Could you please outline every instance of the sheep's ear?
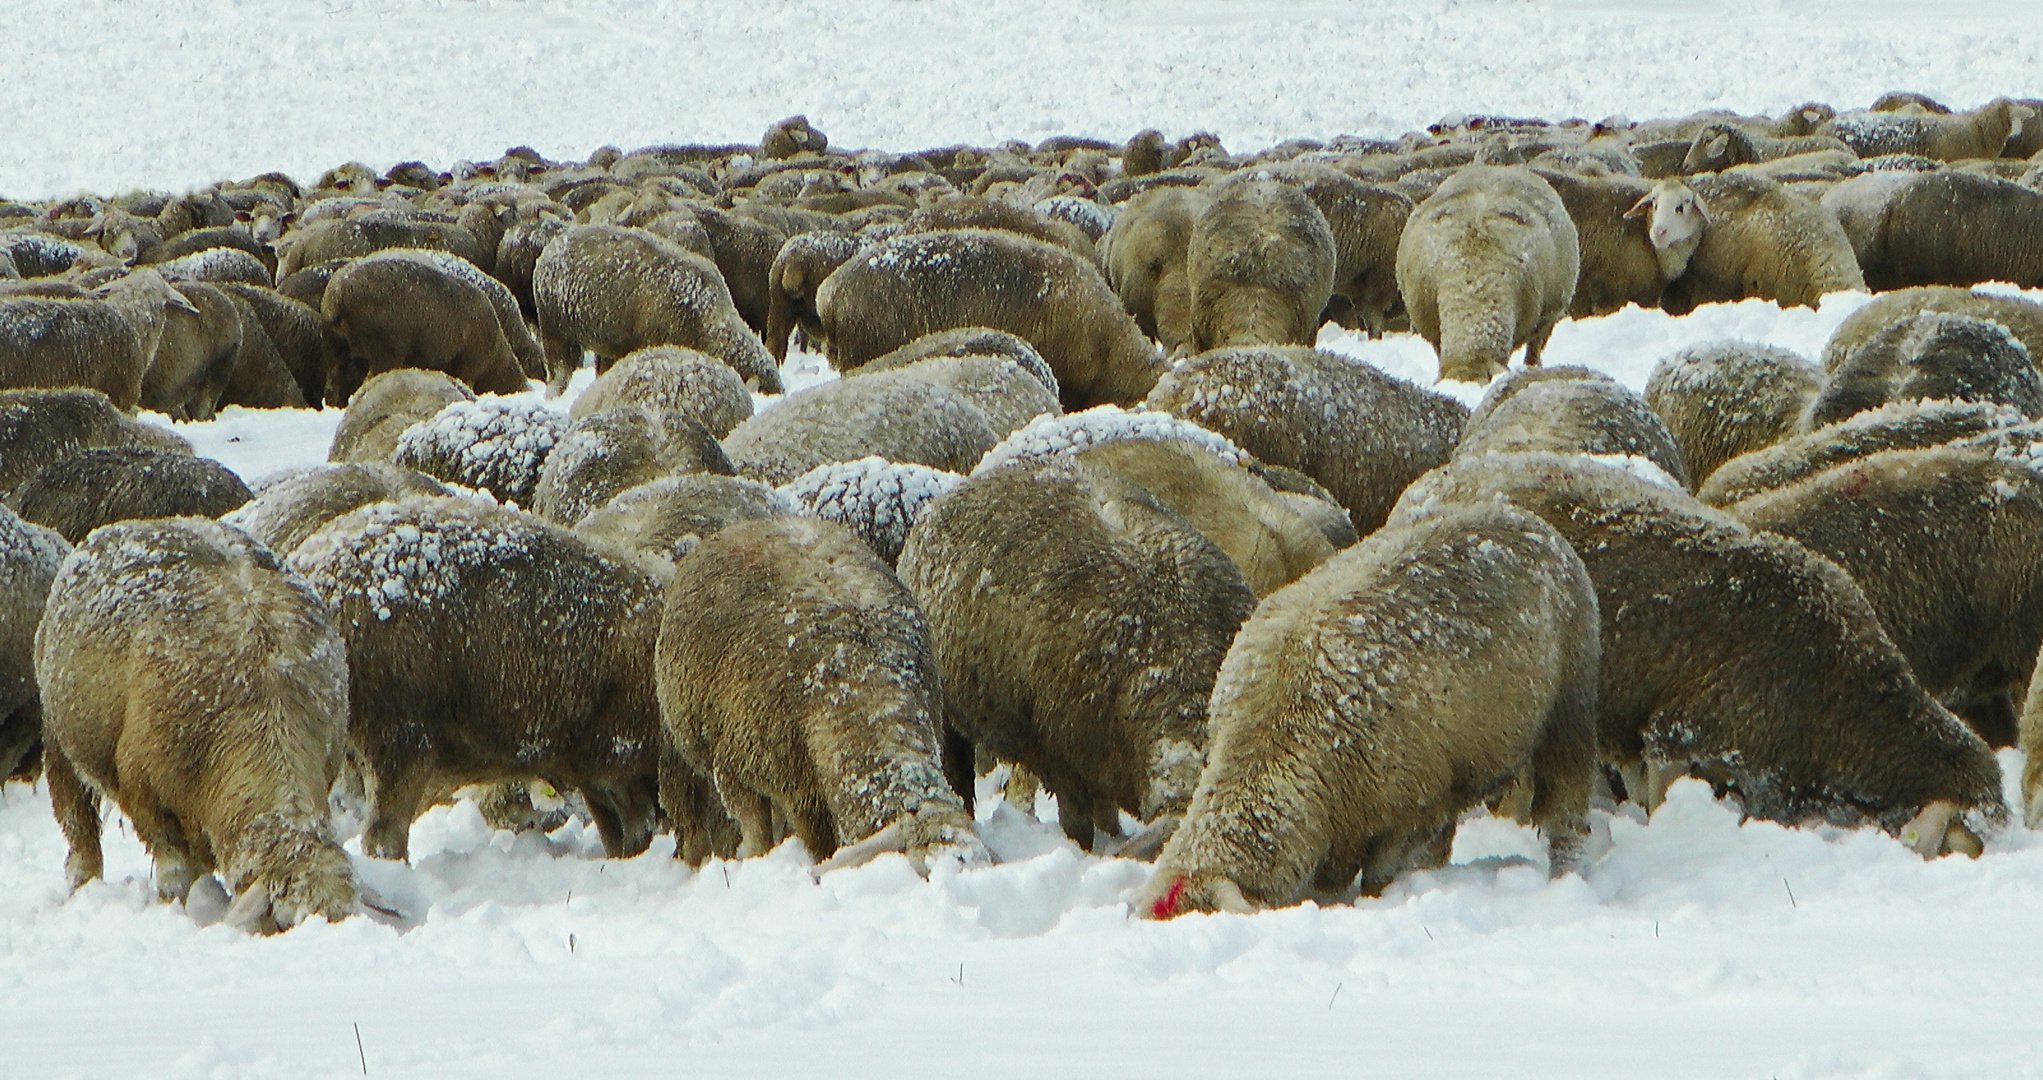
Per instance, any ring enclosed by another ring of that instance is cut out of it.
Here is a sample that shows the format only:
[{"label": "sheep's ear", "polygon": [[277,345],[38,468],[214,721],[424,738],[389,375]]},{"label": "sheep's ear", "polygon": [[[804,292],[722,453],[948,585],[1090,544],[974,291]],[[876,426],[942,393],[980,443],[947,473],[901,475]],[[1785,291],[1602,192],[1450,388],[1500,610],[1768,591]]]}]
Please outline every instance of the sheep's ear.
[{"label": "sheep's ear", "polygon": [[1716,159],[1724,157],[1728,148],[1728,134],[1720,134],[1706,144],[1706,153],[1709,158]]},{"label": "sheep's ear", "polygon": [[1643,196],[1622,216],[1626,219],[1637,219],[1650,212],[1655,203],[1656,193],[1650,192]]},{"label": "sheep's ear", "polygon": [[220,921],[227,925],[250,933],[259,932],[262,928],[261,924],[271,912],[272,898],[267,888],[257,884],[250,884],[228,909]]},{"label": "sheep's ear", "polygon": [[2011,107],[2009,113],[2011,120],[2010,139],[2022,133],[2024,121],[2035,117],[2035,110],[2027,106],[2017,104]]},{"label": "sheep's ear", "polygon": [[1707,205],[1698,194],[1694,199],[1694,205],[1698,215],[1706,226],[1714,225],[1714,218]]},{"label": "sheep's ear", "polygon": [[189,299],[172,287],[165,305],[167,309],[183,311],[193,315],[200,315],[201,313],[197,307],[191,303]]},{"label": "sheep's ear", "polygon": [[1804,118],[1804,120],[1812,124],[1820,123],[1823,118],[1820,110],[1813,108],[1807,108],[1801,111]]}]

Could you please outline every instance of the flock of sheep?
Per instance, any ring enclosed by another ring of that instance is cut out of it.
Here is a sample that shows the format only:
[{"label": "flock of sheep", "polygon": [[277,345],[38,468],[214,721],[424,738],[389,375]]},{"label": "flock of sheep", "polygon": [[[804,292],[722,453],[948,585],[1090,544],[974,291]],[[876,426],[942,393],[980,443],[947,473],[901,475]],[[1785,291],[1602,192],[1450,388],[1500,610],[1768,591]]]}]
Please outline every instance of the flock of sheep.
[{"label": "flock of sheep", "polygon": [[[1998,100],[1968,113],[1898,93],[1865,110],[1592,123],[1460,117],[1398,140],[1293,141],[1244,157],[1203,135],[846,154],[799,116],[772,125],[758,146],[664,146],[556,163],[520,147],[491,163],[334,168],[308,188],[278,173],[199,190],[0,206],[0,775],[45,776],[76,886],[100,874],[101,799],[113,799],[149,849],[164,900],[224,888],[232,924],[261,931],[378,908],[338,844],[335,807],[359,809],[367,855],[402,860],[415,818],[463,790],[502,828],[544,828],[585,813],[614,857],[672,831],[678,858],[753,857],[794,835],[827,871],[884,853],[985,864],[972,806],[976,776],[1006,765],[1005,798],[1028,810],[1046,789],[1074,842],[1158,865],[1135,910],[1150,917],[1354,897],[1446,859],[1458,816],[1480,805],[1538,826],[1558,875],[1582,864],[1594,799],[1654,806],[1675,777],[1700,776],[1756,817],[1882,827],[1926,856],[1980,849],[2009,820],[1993,746],[2024,745],[2031,819],[2043,806],[2043,700],[2025,700],[2043,638],[2043,305],[1961,286],[2043,279],[2043,101]],[[1720,341],[1661,360],[1642,396],[1591,370],[1537,366],[1560,318],[1758,297],[1789,305],[1868,286],[1885,294],[1844,322],[1819,363],[1756,342]],[[345,408],[325,465],[249,488],[136,409],[197,421],[227,406]],[[1476,409],[1312,346],[1323,322],[1430,341],[1444,378],[1492,383]],[[754,410],[799,335],[845,376]],[[565,415],[517,392],[563,391],[588,352],[600,374]]]}]

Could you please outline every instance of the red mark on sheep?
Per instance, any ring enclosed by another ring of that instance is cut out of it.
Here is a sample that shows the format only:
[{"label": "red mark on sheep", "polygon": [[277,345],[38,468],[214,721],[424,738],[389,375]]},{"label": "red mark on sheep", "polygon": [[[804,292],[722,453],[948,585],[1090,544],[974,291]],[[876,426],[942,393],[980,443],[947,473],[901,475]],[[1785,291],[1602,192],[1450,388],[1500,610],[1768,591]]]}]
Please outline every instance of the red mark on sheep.
[{"label": "red mark on sheep", "polygon": [[1165,895],[1156,900],[1152,906],[1151,917],[1159,919],[1170,918],[1179,912],[1179,903],[1186,889],[1187,883],[1185,879],[1180,878],[1173,882]]}]

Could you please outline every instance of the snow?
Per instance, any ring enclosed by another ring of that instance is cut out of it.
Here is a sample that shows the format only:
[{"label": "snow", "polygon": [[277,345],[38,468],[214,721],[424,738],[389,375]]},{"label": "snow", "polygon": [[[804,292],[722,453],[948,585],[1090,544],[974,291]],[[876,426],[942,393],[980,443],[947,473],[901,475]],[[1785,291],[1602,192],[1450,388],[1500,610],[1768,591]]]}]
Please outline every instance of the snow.
[{"label": "snow", "polygon": [[[2018,826],[1990,840],[1985,858],[1923,861],[1880,833],[1745,823],[1697,783],[1678,783],[1650,823],[1603,814],[1611,849],[1580,876],[1547,882],[1535,834],[1482,816],[1463,824],[1448,869],[1413,875],[1353,907],[1131,923],[1123,899],[1145,879],[1139,863],[1085,856],[1060,838],[1047,796],[1028,818],[999,802],[995,776],[981,781],[980,824],[1002,865],[919,880],[898,855],[812,882],[799,847],[690,872],[662,837],[644,857],[605,861],[593,828],[572,822],[545,836],[491,831],[470,801],[433,809],[413,827],[410,866],[355,857],[359,874],[405,913],[406,931],[359,918],[255,940],[154,902],[146,855],[121,827],[107,829],[107,880],[66,896],[63,845],[41,785],[0,788],[0,1040],[7,1077],[451,1077],[515,1075],[1040,1076],[1077,1068],[1129,1076],[1384,1074],[1435,1077],[2043,1077],[2033,1003],[2043,996],[2043,838]],[[675,0],[163,0],[18,0],[0,7],[0,38],[23,64],[0,81],[0,191],[13,198],[189,185],[280,168],[307,181],[339,162],[486,160],[521,142],[557,158],[672,141],[749,141],[778,117],[805,111],[835,146],[895,149],[1071,134],[1211,131],[1238,152],[1297,136],[1390,136],[1454,113],[1641,118],[1710,107],[1775,112],[1812,98],[1846,108],[1907,86],[1963,109],[2002,94],[2034,96],[2043,31],[2014,0],[1726,0],[1310,0],[1285,6],[1200,0]],[[1592,366],[1639,390],[1658,359],[1714,338],[1756,339],[1811,357],[1864,296],[1836,295],[1814,311],[1749,300],[1676,317],[1635,309],[1560,325],[1546,362]],[[250,481],[322,462],[339,412],[234,410],[175,430]],[[1409,334],[1378,341],[1328,328],[1320,344],[1426,386],[1438,370],[1430,348]],[[835,377],[816,355],[795,354],[790,390]],[[1471,405],[1482,386],[1440,385]]]}]

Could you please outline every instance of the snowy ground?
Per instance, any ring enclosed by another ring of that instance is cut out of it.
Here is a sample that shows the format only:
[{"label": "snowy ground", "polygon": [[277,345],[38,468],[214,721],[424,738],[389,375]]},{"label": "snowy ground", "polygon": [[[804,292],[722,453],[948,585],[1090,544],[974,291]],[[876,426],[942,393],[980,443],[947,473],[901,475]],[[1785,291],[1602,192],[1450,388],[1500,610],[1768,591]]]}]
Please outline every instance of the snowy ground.
[{"label": "snowy ground", "polygon": [[[359,873],[408,914],[407,932],[359,919],[254,940],[156,904],[140,846],[110,828],[106,881],[66,896],[63,845],[40,787],[0,793],[0,1076],[18,1077],[467,1077],[526,1075],[1044,1076],[1079,1068],[1132,1077],[1353,1074],[1432,1077],[1959,1078],[2042,1077],[2043,838],[2015,827],[1978,859],[1924,863],[1882,834],[1742,824],[1698,784],[1679,784],[1651,823],[1608,819],[1613,848],[1583,875],[1548,883],[1533,834],[1487,818],[1463,826],[1449,870],[1413,876],[1358,907],[1130,923],[1121,897],[1143,879],[1142,866],[1081,856],[1048,825],[982,798],[982,821],[1002,866],[922,883],[895,857],[811,885],[799,850],[689,872],[663,839],[643,858],[605,861],[593,833],[572,824],[548,837],[492,833],[468,804],[433,810],[414,827],[412,866],[358,859]],[[839,144],[897,147],[1075,132],[1121,137],[1142,126],[1212,129],[1237,148],[1297,135],[1390,134],[1455,111],[1641,116],[1713,106],[1772,111],[1812,97],[1847,105],[1905,85],[1969,106],[1999,93],[2036,96],[2043,34],[2024,3],[1809,2],[1451,2],[1247,4],[1060,0],[805,0],[782,4],[345,0],[19,0],[0,8],[0,191],[15,196],[186,184],[280,168],[306,177],[335,162],[492,157],[513,142],[574,156],[601,144],[753,139],[770,119],[804,110]],[[1561,326],[1547,360],[1596,366],[1639,388],[1655,360],[1687,344],[1734,335],[1813,354],[1862,297],[1838,296],[1816,312],[1747,301],[1676,318],[1637,310]],[[234,411],[181,432],[249,479],[321,460],[338,414]],[[1424,343],[1329,333],[1322,343],[1423,383],[1435,369]],[[828,376],[802,356],[796,386]]]}]

